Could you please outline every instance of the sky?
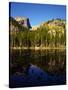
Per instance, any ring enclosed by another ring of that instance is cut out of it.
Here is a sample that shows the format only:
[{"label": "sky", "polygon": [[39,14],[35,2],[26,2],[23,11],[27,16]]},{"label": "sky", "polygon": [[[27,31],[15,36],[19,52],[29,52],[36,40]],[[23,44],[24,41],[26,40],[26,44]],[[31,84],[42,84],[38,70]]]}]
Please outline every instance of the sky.
[{"label": "sky", "polygon": [[43,22],[45,22],[49,20],[58,18],[62,19],[66,19],[66,6],[62,5],[56,5],[44,4],[40,4],[26,3],[25,3],[14,2],[10,3],[10,16],[15,18],[16,17],[24,17],[29,18],[31,26],[34,26],[39,24]]}]

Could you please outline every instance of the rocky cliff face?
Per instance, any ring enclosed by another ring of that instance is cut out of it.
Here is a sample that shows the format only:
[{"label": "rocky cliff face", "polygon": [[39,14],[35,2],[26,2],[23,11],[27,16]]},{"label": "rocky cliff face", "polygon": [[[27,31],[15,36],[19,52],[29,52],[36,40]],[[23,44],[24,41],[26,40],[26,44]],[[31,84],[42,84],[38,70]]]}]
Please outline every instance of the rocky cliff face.
[{"label": "rocky cliff face", "polygon": [[50,27],[51,26],[57,26],[61,27],[59,26],[64,27],[66,22],[67,21],[60,19],[53,19],[48,21],[43,23],[42,26],[45,26],[46,24]]},{"label": "rocky cliff face", "polygon": [[29,20],[29,18],[20,17],[16,17],[15,20],[21,25],[30,29],[31,27]]},{"label": "rocky cliff face", "polygon": [[17,31],[30,29],[31,27],[30,23],[28,18],[22,18],[18,17],[14,19],[15,18],[10,17],[9,20],[10,27],[10,31]]},{"label": "rocky cliff face", "polygon": [[41,23],[40,25],[34,26],[32,28],[33,32],[34,31],[41,27],[46,27],[44,26],[51,28],[49,29],[53,29],[55,27],[60,27],[58,28],[62,27],[60,28],[65,28],[66,21],[61,19],[53,19],[51,20],[50,20],[46,22]]}]

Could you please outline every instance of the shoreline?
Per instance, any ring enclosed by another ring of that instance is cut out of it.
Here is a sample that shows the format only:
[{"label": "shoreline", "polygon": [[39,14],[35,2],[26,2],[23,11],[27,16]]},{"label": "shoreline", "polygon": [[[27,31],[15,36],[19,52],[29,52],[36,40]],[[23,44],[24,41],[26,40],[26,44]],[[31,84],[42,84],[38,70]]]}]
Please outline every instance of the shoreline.
[{"label": "shoreline", "polygon": [[42,50],[55,49],[59,49],[63,50],[67,48],[65,47],[10,47],[10,49],[17,50],[23,50],[21,49],[26,50],[28,49],[33,50]]}]

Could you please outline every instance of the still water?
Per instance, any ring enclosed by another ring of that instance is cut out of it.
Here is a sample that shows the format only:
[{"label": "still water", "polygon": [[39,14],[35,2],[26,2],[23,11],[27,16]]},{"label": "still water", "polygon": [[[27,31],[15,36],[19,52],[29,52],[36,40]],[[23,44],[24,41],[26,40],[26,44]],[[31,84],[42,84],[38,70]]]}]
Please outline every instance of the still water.
[{"label": "still water", "polygon": [[46,85],[44,86],[49,85],[58,85],[65,84],[66,82],[66,51],[64,50],[35,50],[37,51],[33,50],[10,50],[10,87],[23,87],[27,86],[25,87],[32,86],[41,86]]}]

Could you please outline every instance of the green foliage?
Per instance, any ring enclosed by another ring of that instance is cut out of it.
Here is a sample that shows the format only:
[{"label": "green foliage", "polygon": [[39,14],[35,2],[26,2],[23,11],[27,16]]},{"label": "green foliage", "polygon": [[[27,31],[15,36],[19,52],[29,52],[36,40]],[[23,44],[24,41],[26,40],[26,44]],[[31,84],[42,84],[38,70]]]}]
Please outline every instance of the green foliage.
[{"label": "green foliage", "polygon": [[[20,47],[33,47],[37,46],[38,47],[42,46],[43,48],[43,46],[46,47],[59,47],[63,45],[64,47],[66,43],[66,33],[65,24],[62,22],[65,22],[60,19],[58,19],[59,23],[59,24],[57,27],[56,25],[52,27],[50,26],[44,25],[39,27],[38,29],[34,31],[28,30],[26,28],[24,29],[19,27],[16,21],[16,24],[15,21],[12,20],[13,24],[16,26],[18,26],[20,31],[18,32],[14,32],[10,33],[10,46],[13,47],[17,47],[15,46]],[[62,26],[60,23],[61,21],[63,24]],[[53,22],[55,21],[53,20],[52,20]],[[50,22],[51,24],[51,21]]]}]

